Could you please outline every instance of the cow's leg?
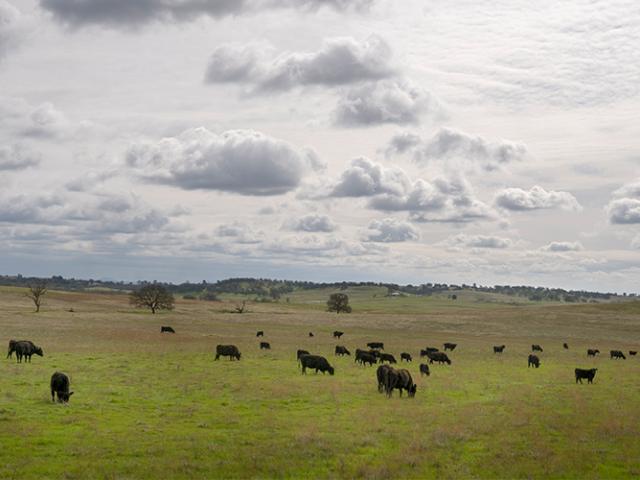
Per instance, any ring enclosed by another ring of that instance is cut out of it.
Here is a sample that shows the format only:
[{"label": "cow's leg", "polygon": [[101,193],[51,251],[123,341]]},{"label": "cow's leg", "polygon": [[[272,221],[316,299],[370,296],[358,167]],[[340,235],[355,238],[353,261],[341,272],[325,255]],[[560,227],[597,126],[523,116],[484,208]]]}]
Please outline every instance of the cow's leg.
[{"label": "cow's leg", "polygon": [[55,393],[53,389],[51,390],[52,402],[55,402]]}]

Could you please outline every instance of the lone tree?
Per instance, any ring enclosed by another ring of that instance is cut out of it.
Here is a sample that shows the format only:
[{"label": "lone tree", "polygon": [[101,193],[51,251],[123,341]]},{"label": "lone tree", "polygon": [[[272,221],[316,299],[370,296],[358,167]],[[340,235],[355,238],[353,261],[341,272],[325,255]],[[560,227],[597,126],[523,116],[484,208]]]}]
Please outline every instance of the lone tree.
[{"label": "lone tree", "polygon": [[46,281],[39,281],[39,282],[28,284],[28,291],[25,295],[29,298],[34,302],[36,309],[36,313],[39,312],[42,301],[42,297],[47,293],[47,285]]},{"label": "lone tree", "polygon": [[172,310],[174,307],[174,295],[164,287],[157,284],[150,284],[144,286],[137,290],[132,291],[130,294],[130,303],[138,307],[145,307],[151,309],[152,313],[155,314],[157,310]]},{"label": "lone tree", "polygon": [[341,293],[335,293],[330,295],[329,299],[327,302],[327,310],[330,312],[343,313],[351,313],[352,309],[349,305],[349,298],[347,294]]}]

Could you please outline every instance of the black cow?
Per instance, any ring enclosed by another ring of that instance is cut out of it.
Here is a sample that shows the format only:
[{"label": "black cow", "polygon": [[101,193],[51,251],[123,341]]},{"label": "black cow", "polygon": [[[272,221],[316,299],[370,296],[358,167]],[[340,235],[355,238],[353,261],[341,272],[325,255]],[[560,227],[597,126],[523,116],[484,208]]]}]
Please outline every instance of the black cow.
[{"label": "black cow", "polygon": [[175,330],[170,326],[161,326],[161,333],[175,333]]},{"label": "black cow", "polygon": [[412,358],[410,354],[405,352],[402,352],[400,356],[401,358],[401,363],[404,359],[404,361],[411,362],[412,360]]},{"label": "black cow", "polygon": [[439,363],[440,364],[445,363],[449,365],[451,365],[451,361],[448,357],[446,353],[442,352],[431,352],[426,356],[428,357],[430,362],[428,362],[432,364],[435,362],[434,361]]},{"label": "black cow", "polygon": [[569,347],[567,343],[563,343],[563,348],[565,349],[569,349]]},{"label": "black cow", "polygon": [[394,389],[399,389],[400,398],[402,395],[402,391],[406,390],[410,398],[414,397],[417,390],[417,386],[413,381],[409,371],[405,369],[397,370],[391,369],[387,374],[385,380],[385,389],[388,397],[391,397]]},{"label": "black cow", "polygon": [[257,337],[263,337],[264,335],[264,331],[257,331],[256,336]]},{"label": "black cow", "polygon": [[390,371],[393,371],[393,368],[388,365],[380,365],[377,370],[376,374],[378,383],[378,389],[379,393],[382,393],[387,383],[387,377]]},{"label": "black cow", "polygon": [[429,366],[426,364],[420,364],[419,368],[421,375],[425,375],[429,376],[430,374]]},{"label": "black cow", "polygon": [[596,355],[600,353],[598,349],[588,349],[587,351],[587,355],[590,356],[595,357]]},{"label": "black cow", "polygon": [[616,358],[616,359],[620,358],[622,359],[626,359],[626,358],[623,352],[619,350],[611,350],[610,353],[610,358],[612,359]]},{"label": "black cow", "polygon": [[582,379],[586,378],[588,381],[588,383],[592,383],[597,371],[597,368],[588,369],[584,369],[576,368],[575,371],[575,375],[576,383],[582,383]]},{"label": "black cow", "polygon": [[306,375],[306,368],[314,369],[316,374],[320,371],[324,374],[325,372],[329,372],[330,375],[334,375],[334,369],[328,362],[326,358],[321,356],[315,355],[304,355],[300,357],[300,361],[302,366],[302,373]]},{"label": "black cow", "polygon": [[382,342],[369,342],[368,344],[367,342],[367,347],[369,347],[371,349],[379,349],[384,350],[384,343]]},{"label": "black cow", "polygon": [[51,390],[52,402],[56,401],[55,400],[55,395],[57,394],[59,404],[60,403],[67,403],[70,397],[75,392],[69,392],[69,388],[70,384],[68,376],[61,372],[56,372],[51,376],[50,386]]},{"label": "black cow", "polygon": [[313,332],[309,332],[308,336],[310,337],[314,337],[314,336]]},{"label": "black cow", "polygon": [[371,349],[367,352],[372,355],[377,359],[379,359],[383,353],[376,349]]},{"label": "black cow", "polygon": [[431,353],[439,351],[439,349],[437,348],[431,347],[427,347],[427,348],[423,350],[421,348],[420,353],[420,357],[428,356],[429,353]]},{"label": "black cow", "polygon": [[343,356],[346,355],[350,356],[350,352],[349,351],[346,347],[342,346],[336,346],[335,349],[335,355]]},{"label": "black cow", "polygon": [[493,349],[494,353],[502,353],[504,351],[505,347],[505,345],[502,345],[498,346],[494,346]]},{"label": "black cow", "polygon": [[392,354],[385,353],[381,353],[379,358],[381,363],[387,361],[391,364],[396,364],[397,362],[395,358]]},{"label": "black cow", "polygon": [[220,356],[229,356],[229,359],[232,360],[235,358],[236,360],[240,360],[241,354],[238,349],[235,345],[217,345],[216,349],[216,353],[215,360],[218,360]]},{"label": "black cow", "polygon": [[534,366],[535,368],[539,368],[540,364],[540,361],[538,356],[531,354],[528,357],[528,367],[530,367]]},{"label": "black cow", "polygon": [[345,332],[338,331],[334,331],[333,333],[333,337],[336,338],[340,338],[344,333]]},{"label": "black cow", "polygon": [[445,343],[443,344],[444,348],[444,352],[445,351],[449,350],[452,351],[456,348],[457,344],[451,343]]},{"label": "black cow", "polygon": [[19,340],[21,341],[15,340],[9,340],[8,351],[6,359],[7,358],[12,358],[12,355],[15,350],[15,345],[19,342],[25,342],[31,344],[34,349],[37,348],[33,342],[26,340]]},{"label": "black cow", "polygon": [[376,363],[377,363],[377,358],[373,355],[372,355],[368,352],[360,350],[360,351],[356,353],[356,361],[357,361],[363,365],[367,363],[371,366]]},{"label": "black cow", "polygon": [[297,352],[297,360],[299,361],[301,356],[304,355],[309,355],[310,353],[309,351],[301,349],[298,349]]},{"label": "black cow", "polygon": [[635,356],[637,355],[637,351],[631,351],[630,349],[629,354],[631,356]]},{"label": "black cow", "polygon": [[260,342],[260,349],[271,349],[270,344],[269,342]]},{"label": "black cow", "polygon": [[14,350],[16,354],[17,363],[21,363],[23,358],[30,363],[33,353],[42,357],[43,353],[42,349],[34,344],[30,341],[17,341],[14,345]]},{"label": "black cow", "polygon": [[543,350],[541,346],[537,344],[532,344],[532,351],[536,351],[543,352]]}]

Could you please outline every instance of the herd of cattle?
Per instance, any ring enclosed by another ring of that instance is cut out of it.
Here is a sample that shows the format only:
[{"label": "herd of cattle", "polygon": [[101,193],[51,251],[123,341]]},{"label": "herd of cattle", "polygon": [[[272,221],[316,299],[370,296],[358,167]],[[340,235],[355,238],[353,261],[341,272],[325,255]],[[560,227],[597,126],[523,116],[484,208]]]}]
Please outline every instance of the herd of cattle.
[{"label": "herd of cattle", "polygon": [[[379,393],[385,392],[389,398],[396,388],[401,396],[404,389],[410,398],[415,396],[417,388],[408,369],[395,369],[390,364],[397,364],[397,360],[392,354],[384,352],[384,342],[369,342],[366,349],[356,348],[353,360],[363,366],[379,364],[376,374]],[[430,363],[420,363],[419,368],[420,375],[430,375],[429,365],[435,363],[449,365],[453,364],[446,351],[454,352],[458,344],[448,342],[443,344],[443,352],[434,346],[420,350],[420,358],[427,358]],[[298,349],[297,359],[303,375],[307,369],[334,375],[335,369],[324,356],[311,354],[308,350]],[[27,340],[10,340],[7,357],[11,359],[14,352],[18,363],[30,362],[33,354],[43,357],[43,350],[32,342]],[[67,403],[73,392],[69,392],[70,382],[68,376],[61,372],[55,372],[51,378],[50,385],[52,401],[58,396],[58,402]],[[222,356],[234,360],[241,360],[241,353],[236,345],[216,345],[215,361]],[[582,383],[583,378],[592,384],[598,368],[587,369],[575,368],[575,383]],[[533,344],[528,359],[528,367],[540,368],[540,357],[532,352],[543,352],[541,345]],[[337,345],[334,352],[336,356],[351,356],[351,352],[344,345]],[[610,350],[610,359],[627,359],[622,350]],[[400,355],[400,362],[413,362],[412,354],[403,351]],[[493,346],[494,355],[504,353],[506,345]],[[587,349],[587,357],[596,357],[600,353],[598,349]],[[176,333],[171,326],[161,326],[161,333]],[[270,343],[261,341],[259,345],[260,349],[271,349]],[[333,337],[339,339],[345,334],[340,331],[333,331]],[[264,337],[264,331],[258,331],[255,337]],[[637,351],[629,350],[629,356],[637,356]],[[563,343],[563,349],[569,349],[568,343]],[[309,332],[309,337],[314,337],[314,332]]]}]

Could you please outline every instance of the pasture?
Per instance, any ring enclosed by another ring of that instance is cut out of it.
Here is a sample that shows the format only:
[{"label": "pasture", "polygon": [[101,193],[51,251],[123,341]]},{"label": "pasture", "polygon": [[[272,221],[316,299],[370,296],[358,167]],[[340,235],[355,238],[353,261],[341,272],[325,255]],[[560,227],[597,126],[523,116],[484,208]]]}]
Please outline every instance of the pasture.
[{"label": "pasture", "polygon": [[[228,314],[237,299],[229,298],[224,302],[177,301],[175,311],[156,314],[131,308],[124,294],[49,292],[41,312],[36,315],[21,289],[0,288],[0,340],[4,349],[11,338],[32,340],[44,349],[44,357],[34,356],[31,364],[17,364],[3,354],[0,372],[0,478],[66,478],[70,479],[187,478],[637,478],[640,474],[640,358],[609,360],[609,349],[637,350],[640,343],[640,303],[563,305],[509,304],[464,296],[454,303],[444,298],[381,298],[374,292],[349,292],[355,313],[337,315],[321,311],[327,292],[307,292],[291,296],[289,303],[248,304],[249,313]],[[353,351],[371,341],[384,341],[386,350],[399,360],[401,351],[411,352],[414,361],[407,366],[419,388],[415,398],[387,398],[376,390],[375,368],[355,365]],[[451,341],[459,345],[450,355],[452,366],[431,364],[431,377],[419,376],[419,350]],[[299,347],[325,356],[336,369],[335,375],[300,374],[294,354]],[[68,406],[51,403],[48,380],[56,369],[69,374],[74,395]],[[213,360],[216,344],[236,344],[242,353],[241,361]],[[599,368],[593,385],[575,385],[575,368]],[[532,342],[543,346],[540,369],[526,368]],[[335,344],[349,347],[352,357],[334,357]],[[586,358],[586,348],[599,348],[602,357]],[[160,334],[160,325],[172,325],[177,334]],[[493,354],[493,345],[507,345],[503,354]],[[332,330],[345,331],[341,341],[332,339]],[[259,350],[259,341],[269,341],[272,350]],[[264,338],[255,338],[256,330],[265,330]]]}]

